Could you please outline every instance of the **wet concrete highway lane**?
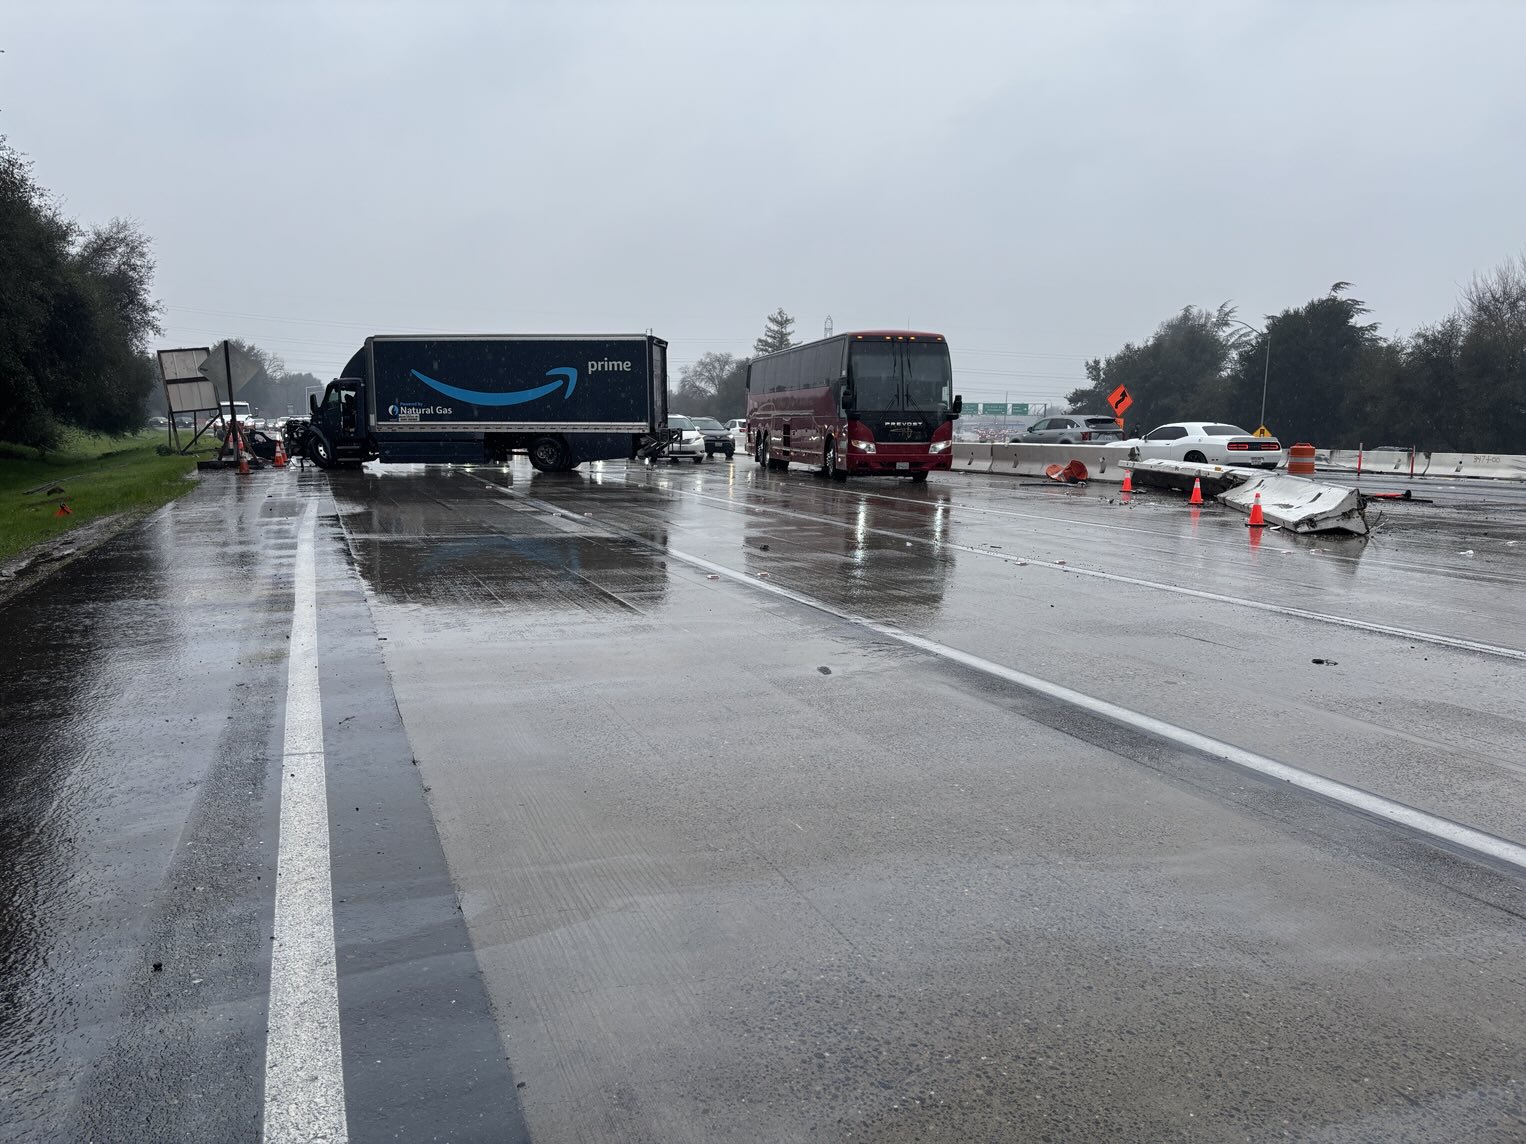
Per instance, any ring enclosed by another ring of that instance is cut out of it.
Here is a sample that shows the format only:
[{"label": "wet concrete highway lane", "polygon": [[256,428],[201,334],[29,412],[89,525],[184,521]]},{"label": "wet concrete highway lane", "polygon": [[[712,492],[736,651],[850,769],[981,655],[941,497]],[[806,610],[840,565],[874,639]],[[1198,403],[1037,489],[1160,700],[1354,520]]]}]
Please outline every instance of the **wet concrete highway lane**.
[{"label": "wet concrete highway lane", "polygon": [[598,466],[564,477],[501,469],[282,473],[208,484],[56,580],[5,604],[4,929],[0,1139],[256,1139],[263,1115],[287,657],[301,544],[317,566],[317,647],[345,1119],[350,1140],[1124,1140],[1515,1141],[1526,1137],[1525,896],[1519,871],[1254,774],[1089,706],[1011,682],[1018,672],[1519,843],[1525,842],[1523,524],[1513,489],[1392,507],[1370,543],[1248,535],[1239,515],[1163,497],[954,474],[919,486],[768,473],[740,457],[732,465]]},{"label": "wet concrete highway lane", "polygon": [[[415,472],[336,479],[336,498],[372,602],[393,679],[535,1139],[1277,1139],[1511,1139],[1520,1135],[1521,1017],[1497,1004],[1523,983],[1520,884],[1345,811],[1297,797],[1088,715],[1017,691],[839,620],[705,572],[694,557],[1134,706],[1521,839],[1519,661],[1169,593],[1182,585],[1393,625],[1396,591],[1406,624],[1519,650],[1523,617],[1501,585],[1520,572],[1505,544],[1461,577],[1397,539],[1355,550],[1268,536],[1253,550],[1238,517],[1145,499],[1127,510],[1090,490],[1023,489],[992,479],[831,486],[800,472],[767,475],[747,464],[603,469],[568,478]],[[1158,582],[1153,589],[1070,574],[1072,566]]]}]

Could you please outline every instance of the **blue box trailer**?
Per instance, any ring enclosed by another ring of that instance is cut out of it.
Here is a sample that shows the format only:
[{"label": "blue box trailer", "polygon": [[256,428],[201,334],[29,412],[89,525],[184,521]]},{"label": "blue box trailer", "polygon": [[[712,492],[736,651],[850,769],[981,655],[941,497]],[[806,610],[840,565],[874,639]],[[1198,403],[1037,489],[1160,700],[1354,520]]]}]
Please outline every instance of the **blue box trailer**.
[{"label": "blue box trailer", "polygon": [[513,454],[525,454],[541,472],[568,471],[584,461],[649,456],[659,450],[666,437],[667,342],[650,335],[566,335],[412,336],[379,335],[370,337],[323,394],[310,397],[311,418],[302,445],[307,456],[322,467],[357,465],[370,461],[440,464],[506,463]]}]

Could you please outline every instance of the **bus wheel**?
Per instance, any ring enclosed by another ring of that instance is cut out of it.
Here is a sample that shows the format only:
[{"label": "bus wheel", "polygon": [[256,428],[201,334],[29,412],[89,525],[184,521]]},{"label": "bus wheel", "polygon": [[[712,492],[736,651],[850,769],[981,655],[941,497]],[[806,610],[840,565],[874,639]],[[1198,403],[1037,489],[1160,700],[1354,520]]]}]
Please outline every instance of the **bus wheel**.
[{"label": "bus wheel", "polygon": [[773,468],[772,459],[770,455],[769,440],[767,436],[760,436],[758,448],[758,461],[766,468]]},{"label": "bus wheel", "polygon": [[823,462],[821,470],[822,476],[834,480],[842,480],[845,476],[838,467],[835,449],[835,444],[832,439],[828,438],[825,445]]}]

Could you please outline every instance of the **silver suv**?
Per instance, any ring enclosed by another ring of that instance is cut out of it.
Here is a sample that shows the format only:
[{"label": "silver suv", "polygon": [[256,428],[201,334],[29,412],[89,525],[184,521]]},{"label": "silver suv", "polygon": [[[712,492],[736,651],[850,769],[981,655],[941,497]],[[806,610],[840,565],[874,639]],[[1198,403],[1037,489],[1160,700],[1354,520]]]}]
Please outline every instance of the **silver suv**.
[{"label": "silver suv", "polygon": [[1026,432],[1012,438],[1012,443],[1097,444],[1123,439],[1124,435],[1113,415],[1066,414],[1047,418],[1034,423]]}]

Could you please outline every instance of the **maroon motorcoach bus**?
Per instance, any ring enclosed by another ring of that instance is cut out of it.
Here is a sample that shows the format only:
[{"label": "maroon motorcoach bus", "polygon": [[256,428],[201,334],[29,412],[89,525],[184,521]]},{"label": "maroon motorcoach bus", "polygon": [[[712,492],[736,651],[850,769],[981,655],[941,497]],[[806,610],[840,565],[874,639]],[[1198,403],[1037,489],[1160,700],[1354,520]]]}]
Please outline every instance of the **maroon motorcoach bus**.
[{"label": "maroon motorcoach bus", "polygon": [[890,475],[925,481],[930,471],[951,469],[954,421],[960,413],[962,398],[953,395],[949,347],[941,334],[909,331],[866,331],[841,334],[755,359],[747,371],[747,424],[751,451],[758,463],[781,470],[793,462],[806,464],[840,481],[851,475]]}]

